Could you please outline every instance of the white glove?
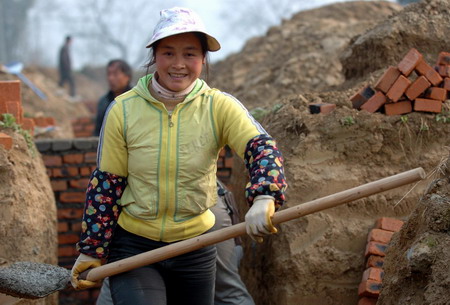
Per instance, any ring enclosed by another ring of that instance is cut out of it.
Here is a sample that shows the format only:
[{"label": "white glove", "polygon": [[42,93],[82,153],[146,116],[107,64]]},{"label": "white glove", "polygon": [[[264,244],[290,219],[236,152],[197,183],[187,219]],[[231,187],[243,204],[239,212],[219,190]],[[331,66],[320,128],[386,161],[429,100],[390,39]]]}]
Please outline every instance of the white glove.
[{"label": "white glove", "polygon": [[260,195],[255,198],[252,206],[246,214],[245,216],[246,228],[247,234],[254,240],[260,243],[263,241],[263,236],[269,234],[276,233],[277,229],[273,225],[271,221],[271,216],[273,216],[275,209],[274,199],[272,196],[264,195]]},{"label": "white glove", "polygon": [[101,266],[101,260],[81,253],[77,259],[71,271],[71,283],[73,287],[77,290],[85,289],[90,288],[98,284],[98,282],[94,282],[86,280],[78,280],[78,276],[83,272],[88,269],[97,267]]}]

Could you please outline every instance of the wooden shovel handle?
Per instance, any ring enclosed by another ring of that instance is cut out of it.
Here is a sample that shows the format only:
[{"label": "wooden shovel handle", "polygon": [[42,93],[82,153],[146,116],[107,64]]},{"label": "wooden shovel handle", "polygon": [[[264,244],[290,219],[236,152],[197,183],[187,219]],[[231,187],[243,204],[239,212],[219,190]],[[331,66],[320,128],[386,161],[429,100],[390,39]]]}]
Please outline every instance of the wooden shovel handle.
[{"label": "wooden shovel handle", "polygon": [[[151,264],[180,255],[245,234],[246,232],[245,223],[240,223],[235,225],[172,244],[111,263],[92,269],[87,270],[80,275],[80,279],[86,279],[90,281],[97,281],[105,278],[114,275],[147,265]],[[276,212],[272,218],[272,223],[277,224],[343,204],[375,194],[389,190],[424,179],[426,176],[425,172],[421,167],[392,176],[388,177],[372,182],[347,190]]]}]

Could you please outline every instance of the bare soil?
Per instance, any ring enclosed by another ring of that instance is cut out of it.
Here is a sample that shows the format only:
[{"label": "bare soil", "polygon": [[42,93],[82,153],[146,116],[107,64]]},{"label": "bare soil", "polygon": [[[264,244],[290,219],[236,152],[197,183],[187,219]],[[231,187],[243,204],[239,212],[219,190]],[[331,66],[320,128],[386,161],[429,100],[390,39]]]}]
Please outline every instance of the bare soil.
[{"label": "bare soil", "polygon": [[417,305],[450,305],[450,297],[448,293],[450,286],[450,258],[448,254],[450,247],[450,158],[439,167],[436,176],[441,176],[433,181],[399,233],[395,235],[387,252],[384,266],[385,274],[382,292],[377,304],[384,305],[396,305],[400,304]]},{"label": "bare soil", "polygon": [[[251,110],[261,106],[267,114],[261,121],[268,132],[276,138],[285,158],[285,164],[289,186],[286,206],[289,207],[417,167],[422,167],[430,174],[448,154],[448,138],[450,124],[442,122],[442,118],[449,116],[449,101],[445,102],[443,114],[437,115],[418,113],[389,117],[379,113],[372,114],[352,109],[349,99],[361,86],[374,83],[387,67],[405,54],[412,45],[404,44],[403,29],[413,25],[413,21],[431,15],[441,22],[438,36],[450,25],[445,7],[441,13],[434,9],[434,1],[424,1],[420,4],[403,9],[395,4],[386,2],[360,2],[340,3],[297,14],[281,26],[270,29],[266,36],[251,40],[240,53],[233,55],[216,66],[213,74],[218,75],[213,84],[234,94]],[[406,219],[416,206],[429,181],[414,186],[410,185],[280,225],[280,233],[267,239],[264,244],[256,245],[247,240],[245,246],[246,252],[240,272],[257,304],[277,304],[356,305],[358,301],[357,289],[364,269],[364,253],[367,235],[377,218],[384,216]],[[356,63],[351,59],[339,61],[349,50],[356,50],[358,41],[371,41],[372,29],[379,29],[381,37],[391,28],[398,28],[392,35],[392,48],[380,52],[390,54],[391,61],[372,57],[372,52],[379,52],[374,46],[355,53]],[[236,162],[233,172],[233,188],[243,208],[246,204],[241,196],[247,174],[240,162]],[[333,113],[326,115],[310,115],[308,103],[335,103],[338,107]],[[435,60],[439,51],[450,50],[449,39],[425,48],[417,47],[426,57]],[[317,47],[325,41],[335,41],[330,45],[339,47]],[[347,66],[362,73],[346,75]],[[358,57],[365,60],[370,69],[358,63]],[[417,30],[416,41],[421,41],[423,33]]]},{"label": "bare soil", "polygon": [[[14,262],[23,261],[57,264],[56,204],[44,164],[38,152],[33,149],[29,149],[22,135],[13,132],[9,129],[0,129],[0,131],[13,136],[13,148],[8,152],[0,145],[0,238],[1,242],[0,249],[0,266],[6,266]],[[49,305],[57,304],[57,294],[47,298],[33,301],[27,300],[12,300],[0,295],[1,304],[17,304],[26,305],[30,304]]]}]

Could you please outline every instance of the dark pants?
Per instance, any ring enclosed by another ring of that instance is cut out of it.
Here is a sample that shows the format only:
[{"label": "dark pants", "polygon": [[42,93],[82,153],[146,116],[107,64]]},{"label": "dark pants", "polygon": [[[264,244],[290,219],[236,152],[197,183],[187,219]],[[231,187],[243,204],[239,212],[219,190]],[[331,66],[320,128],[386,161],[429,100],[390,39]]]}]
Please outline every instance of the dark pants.
[{"label": "dark pants", "polygon": [[[110,282],[112,298],[115,305],[182,305],[212,305],[214,297],[214,287],[216,267],[216,246],[210,246],[195,251],[127,272],[110,277]],[[109,262],[125,258],[168,245],[168,243],[154,241],[128,232],[117,225],[110,248]]]},{"label": "dark pants", "polygon": [[76,93],[75,92],[75,84],[74,79],[71,73],[61,73],[60,71],[60,78],[59,85],[60,87],[64,87],[64,85],[67,81],[69,83],[70,91],[70,96],[75,97]]}]

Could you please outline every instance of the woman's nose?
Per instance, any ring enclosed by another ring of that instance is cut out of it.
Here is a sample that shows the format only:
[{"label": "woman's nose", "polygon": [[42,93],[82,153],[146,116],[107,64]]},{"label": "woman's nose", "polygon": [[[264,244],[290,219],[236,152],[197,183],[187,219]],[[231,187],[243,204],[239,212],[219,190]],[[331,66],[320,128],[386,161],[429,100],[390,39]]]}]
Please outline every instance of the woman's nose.
[{"label": "woman's nose", "polygon": [[173,65],[172,66],[177,69],[180,69],[185,67],[185,65],[184,60],[182,56],[176,56],[174,59]]}]

